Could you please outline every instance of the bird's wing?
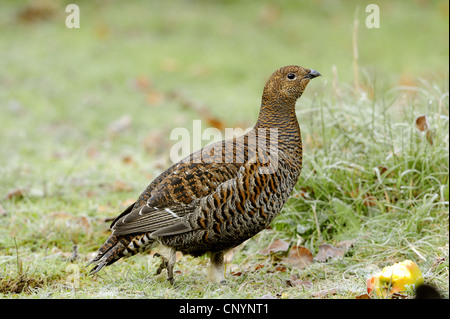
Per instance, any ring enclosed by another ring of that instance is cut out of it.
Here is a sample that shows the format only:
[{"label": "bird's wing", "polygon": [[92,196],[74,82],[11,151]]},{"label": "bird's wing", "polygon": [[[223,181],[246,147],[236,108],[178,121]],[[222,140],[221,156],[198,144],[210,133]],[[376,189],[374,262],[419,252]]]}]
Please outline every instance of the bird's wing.
[{"label": "bird's wing", "polygon": [[[234,154],[229,152],[225,154],[225,145],[223,141],[204,148],[176,164],[157,178],[158,183],[153,182],[149,185],[150,191],[146,193],[150,196],[142,206],[137,204],[123,212],[111,225],[114,234],[121,235],[146,232],[155,232],[161,230],[165,235],[185,232],[191,230],[188,226],[183,227],[182,217],[194,212],[202,198],[214,193],[219,186],[237,177],[239,169],[244,163],[234,163],[233,158],[229,159],[225,157]],[[233,145],[244,142],[244,138],[240,137],[232,140]],[[247,149],[242,146],[241,151],[246,153]]]},{"label": "bird's wing", "polygon": [[112,228],[114,235],[121,235],[137,233],[152,232],[164,227],[178,223],[182,217],[194,211],[197,206],[191,205],[183,205],[171,203],[163,207],[151,206],[151,199],[147,204],[133,210],[116,221]]},{"label": "bird's wing", "polygon": [[[151,235],[157,237],[169,236],[189,231],[202,230],[206,230],[215,227],[222,227],[224,224],[233,222],[232,219],[240,219],[236,216],[252,215],[249,218],[254,215],[255,211],[261,208],[260,198],[262,192],[270,192],[273,196],[284,191],[287,195],[292,191],[284,185],[279,185],[276,187],[280,177],[275,173],[280,168],[286,174],[286,167],[278,167],[279,163],[266,161],[267,165],[261,164],[254,161],[249,161],[241,166],[236,175],[236,176],[222,183],[212,192],[206,196],[197,200],[197,209],[190,214],[168,226],[156,230]],[[280,159],[285,157],[282,151],[277,152]],[[227,206],[228,213],[224,213],[223,205]],[[262,209],[261,214],[267,216]],[[264,196],[267,201],[269,196]]]}]

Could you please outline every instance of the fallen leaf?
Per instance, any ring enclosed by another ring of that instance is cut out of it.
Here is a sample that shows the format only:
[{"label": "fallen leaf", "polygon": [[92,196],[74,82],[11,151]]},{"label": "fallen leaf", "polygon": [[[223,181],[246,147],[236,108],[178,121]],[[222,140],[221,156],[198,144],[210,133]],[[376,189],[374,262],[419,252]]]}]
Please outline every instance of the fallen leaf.
[{"label": "fallen leaf", "polygon": [[268,25],[272,24],[278,20],[281,15],[281,13],[280,9],[277,5],[273,4],[268,4],[264,6],[263,6],[261,10],[259,15],[259,19],[260,23],[264,25]]},{"label": "fallen leaf", "polygon": [[430,128],[426,115],[420,115],[422,116],[418,116],[415,121],[416,127],[420,132],[426,132],[426,138],[430,145],[433,145],[433,140],[434,134],[430,129]]},{"label": "fallen leaf", "polygon": [[359,195],[359,189],[357,188],[349,192],[349,195],[354,199],[358,197]]},{"label": "fallen leaf", "polygon": [[363,194],[363,200],[362,202],[364,206],[368,207],[372,207],[377,205],[377,198],[374,196],[369,194],[365,194],[364,196]]},{"label": "fallen leaf", "polygon": [[345,249],[335,247],[329,244],[320,244],[318,254],[316,255],[316,259],[321,262],[325,262],[330,258],[337,258],[342,257],[345,253]]},{"label": "fallen leaf", "polygon": [[296,275],[291,275],[291,278],[286,281],[287,285],[293,287],[311,288],[313,285],[314,284],[310,281],[306,280],[307,281],[299,279]]},{"label": "fallen leaf", "polygon": [[255,271],[260,269],[264,267],[264,265],[262,264],[257,264],[254,269]]},{"label": "fallen leaf", "polygon": [[266,255],[273,254],[271,253],[283,252],[287,251],[289,247],[289,244],[286,242],[282,240],[278,239],[276,239],[267,247],[263,249],[258,251],[259,254]]},{"label": "fallen leaf", "polygon": [[328,296],[329,295],[336,295],[337,293],[337,289],[333,288],[333,289],[326,290],[322,290],[312,294],[313,297],[318,298],[324,298]]},{"label": "fallen leaf", "polygon": [[205,118],[206,122],[210,127],[214,127],[222,131],[223,130],[225,129],[225,126],[223,122],[216,118],[210,116],[206,116]]},{"label": "fallen leaf", "polygon": [[382,175],[389,169],[385,166],[380,165],[380,166],[377,167],[380,173],[380,175]]},{"label": "fallen leaf", "polygon": [[58,8],[59,7],[50,1],[37,1],[32,3],[31,3],[22,9],[17,15],[18,20],[23,21],[28,23],[32,22],[48,20],[54,16]]},{"label": "fallen leaf", "polygon": [[125,164],[135,164],[135,162],[131,156],[127,155],[122,157],[122,162]]},{"label": "fallen leaf", "polygon": [[345,240],[338,243],[336,245],[337,248],[342,248],[346,251],[354,246],[354,243],[357,241],[354,239],[350,239],[352,240]]},{"label": "fallen leaf", "polygon": [[98,195],[98,192],[93,190],[86,190],[85,192],[86,196],[90,198],[95,197],[99,196]]},{"label": "fallen leaf", "polygon": [[287,268],[286,266],[282,265],[276,265],[275,268],[276,271],[281,272],[286,272]]},{"label": "fallen leaf", "polygon": [[8,192],[5,197],[5,199],[19,199],[23,198],[28,191],[27,189],[23,188],[17,188],[9,191]]},{"label": "fallen leaf", "polygon": [[313,256],[309,249],[303,246],[293,246],[289,252],[288,257],[283,259],[283,261],[290,265],[290,266],[301,269],[305,268],[313,262]]},{"label": "fallen leaf", "polygon": [[371,299],[369,295],[367,293],[363,293],[365,294],[358,295],[354,298],[356,299]]},{"label": "fallen leaf", "polygon": [[123,181],[118,180],[116,181],[115,181],[112,187],[112,190],[115,192],[127,192],[132,190],[132,186],[127,183]]},{"label": "fallen leaf", "polygon": [[146,93],[146,102],[151,105],[158,105],[163,101],[164,95],[160,92],[153,90],[150,91]]},{"label": "fallen leaf", "polygon": [[429,127],[427,119],[425,115],[420,115],[422,116],[418,116],[415,121],[416,125],[416,127],[419,131],[423,132],[429,129],[427,128]]},{"label": "fallen leaf", "polygon": [[137,90],[145,91],[151,88],[152,86],[152,84],[148,76],[144,75],[140,75],[135,79],[133,83]]}]

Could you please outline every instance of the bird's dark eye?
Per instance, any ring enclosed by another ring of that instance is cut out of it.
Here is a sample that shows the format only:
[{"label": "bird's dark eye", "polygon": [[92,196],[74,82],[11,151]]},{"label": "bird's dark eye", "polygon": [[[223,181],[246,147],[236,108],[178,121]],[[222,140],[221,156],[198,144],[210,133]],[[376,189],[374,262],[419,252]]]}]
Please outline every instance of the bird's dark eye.
[{"label": "bird's dark eye", "polygon": [[287,76],[288,79],[292,80],[296,78],[296,75],[293,73],[289,73]]}]

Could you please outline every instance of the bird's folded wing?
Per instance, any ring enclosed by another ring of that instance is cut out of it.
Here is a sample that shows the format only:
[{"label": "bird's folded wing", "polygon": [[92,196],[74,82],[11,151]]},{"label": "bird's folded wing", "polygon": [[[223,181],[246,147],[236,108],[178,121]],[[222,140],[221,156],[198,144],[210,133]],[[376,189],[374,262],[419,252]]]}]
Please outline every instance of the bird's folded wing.
[{"label": "bird's folded wing", "polygon": [[[112,228],[113,234],[120,235],[130,234],[134,233],[153,232],[162,228],[176,224],[180,222],[181,218],[187,214],[191,213],[195,210],[196,206],[190,205],[169,205],[165,207],[154,207],[148,204],[135,209],[117,221]],[[183,232],[190,230],[186,227]]]}]

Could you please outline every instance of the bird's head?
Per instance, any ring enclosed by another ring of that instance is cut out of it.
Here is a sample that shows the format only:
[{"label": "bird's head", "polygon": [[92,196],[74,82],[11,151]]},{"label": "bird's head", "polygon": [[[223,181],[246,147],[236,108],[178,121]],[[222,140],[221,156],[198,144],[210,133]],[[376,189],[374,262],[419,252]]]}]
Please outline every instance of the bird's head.
[{"label": "bird's head", "polygon": [[301,66],[290,65],[280,68],[273,73],[267,82],[264,89],[263,98],[272,100],[275,99],[280,99],[286,101],[296,101],[302,94],[310,80],[321,75],[320,73],[314,70],[301,67]]}]

